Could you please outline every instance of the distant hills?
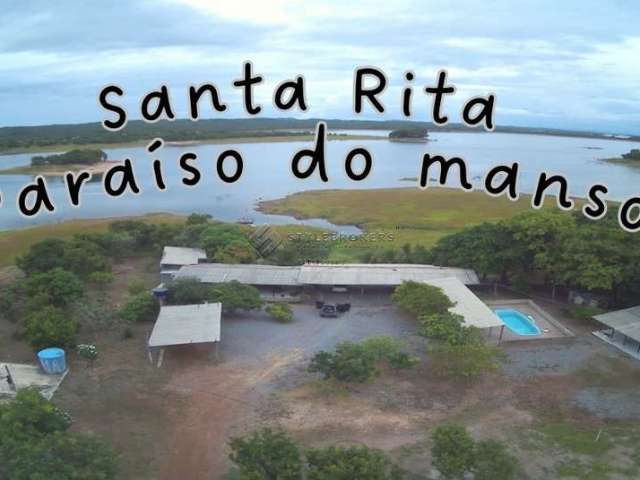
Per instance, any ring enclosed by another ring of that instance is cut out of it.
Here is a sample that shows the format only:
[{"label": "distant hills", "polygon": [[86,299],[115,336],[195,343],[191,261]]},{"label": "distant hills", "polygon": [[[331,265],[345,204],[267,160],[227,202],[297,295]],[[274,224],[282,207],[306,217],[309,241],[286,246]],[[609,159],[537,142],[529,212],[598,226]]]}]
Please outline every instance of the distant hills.
[{"label": "distant hills", "polygon": [[[484,132],[480,129],[472,129],[462,124],[449,124],[443,127],[439,127],[430,122],[419,122],[395,120],[378,121],[370,120],[310,119],[278,118],[250,118],[246,119],[204,119],[196,122],[186,119],[171,121],[162,121],[151,124],[139,120],[129,121],[124,129],[116,132],[107,132],[100,123],[66,124],[22,127],[8,127],[0,128],[0,152],[21,151],[41,149],[51,146],[58,146],[106,145],[139,142],[158,137],[162,138],[166,141],[202,141],[236,137],[285,135],[294,134],[296,130],[313,130],[318,121],[325,120],[331,130],[355,129],[360,130],[382,130],[427,129],[431,132]],[[503,126],[495,128],[497,132],[530,134],[639,141],[640,136],[615,136],[592,132],[543,128],[536,128]]]}]

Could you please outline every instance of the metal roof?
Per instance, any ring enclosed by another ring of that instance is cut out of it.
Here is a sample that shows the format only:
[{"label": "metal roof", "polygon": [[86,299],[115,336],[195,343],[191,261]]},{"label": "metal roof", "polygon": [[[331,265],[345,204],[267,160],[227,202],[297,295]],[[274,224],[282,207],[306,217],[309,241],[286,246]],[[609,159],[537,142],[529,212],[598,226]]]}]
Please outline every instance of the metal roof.
[{"label": "metal roof", "polygon": [[322,285],[347,285],[370,286],[394,286],[399,285],[404,281],[428,282],[433,279],[455,277],[465,284],[479,284],[476,273],[472,270],[428,265],[410,264],[304,264],[300,269],[299,281],[303,284]]},{"label": "metal roof", "polygon": [[161,265],[189,265],[198,264],[200,260],[206,260],[207,256],[205,251],[201,249],[184,247],[164,246],[163,253],[161,261]]},{"label": "metal roof", "polygon": [[294,286],[299,286],[298,278],[300,267],[290,267],[266,265],[244,264],[230,264],[207,263],[197,265],[183,266],[174,276],[174,278],[196,278],[205,283],[222,283],[235,280],[241,283],[253,285]]},{"label": "metal roof", "polygon": [[628,308],[594,316],[593,318],[599,322],[614,329],[630,338],[640,342],[640,306],[636,306],[634,307]]},{"label": "metal roof", "polygon": [[175,345],[215,342],[220,341],[221,333],[221,303],[210,303],[208,304],[173,306],[162,306],[148,342],[149,347],[159,347]]},{"label": "metal roof", "polygon": [[422,282],[441,288],[451,301],[455,302],[455,306],[449,309],[452,312],[464,316],[464,324],[467,326],[474,326],[482,329],[486,328],[503,326],[504,322],[481,300],[457,278],[451,277],[452,278],[435,279]]}]

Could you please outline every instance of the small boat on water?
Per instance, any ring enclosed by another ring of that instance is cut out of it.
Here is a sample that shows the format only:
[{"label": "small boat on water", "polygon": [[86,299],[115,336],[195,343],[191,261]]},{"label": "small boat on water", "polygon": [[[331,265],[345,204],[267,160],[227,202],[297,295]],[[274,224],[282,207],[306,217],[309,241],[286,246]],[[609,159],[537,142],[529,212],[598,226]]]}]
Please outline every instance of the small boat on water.
[{"label": "small boat on water", "polygon": [[255,222],[254,221],[252,218],[248,217],[244,216],[246,217],[242,217],[236,221],[237,224],[246,225],[251,225]]}]

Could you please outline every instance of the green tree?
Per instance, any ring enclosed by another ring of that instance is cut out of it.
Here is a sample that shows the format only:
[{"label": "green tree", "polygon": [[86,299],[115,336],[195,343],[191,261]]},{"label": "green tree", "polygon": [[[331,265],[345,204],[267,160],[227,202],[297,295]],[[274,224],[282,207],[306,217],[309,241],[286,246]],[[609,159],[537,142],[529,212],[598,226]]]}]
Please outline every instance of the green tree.
[{"label": "green tree", "polygon": [[446,295],[441,288],[433,286],[428,284],[411,281],[407,281],[396,287],[392,297],[393,301],[401,308],[417,317],[417,316],[436,313],[443,313],[455,305]]},{"label": "green tree", "polygon": [[449,479],[456,478],[460,478],[473,467],[474,461],[474,441],[468,434],[464,427],[456,425],[444,425],[436,428],[432,436],[433,445],[432,450],[432,463],[444,477]]},{"label": "green tree", "polygon": [[473,473],[474,471],[474,480],[511,480],[515,479],[518,472],[518,462],[516,458],[508,452],[506,446],[501,442],[493,440],[485,440],[477,443],[475,447]]},{"label": "green tree", "polygon": [[418,334],[422,336],[442,341],[449,344],[459,344],[462,336],[464,317],[458,314],[450,312],[446,312],[419,316],[419,321]]},{"label": "green tree", "polygon": [[172,305],[183,305],[204,303],[210,299],[212,286],[201,282],[196,278],[181,278],[172,281],[167,284],[167,302]]},{"label": "green tree", "polygon": [[365,382],[371,378],[377,373],[375,357],[363,345],[351,342],[343,342],[338,344],[334,352],[321,351],[314,355],[307,370],[313,373],[317,372],[323,374],[326,379],[332,378],[344,382],[352,382],[361,383]]},{"label": "green tree", "polygon": [[158,315],[160,309],[160,305],[154,296],[148,292],[141,292],[129,297],[126,303],[119,311],[119,317],[128,322],[133,323],[147,321],[154,321]]},{"label": "green tree", "polygon": [[236,281],[229,282],[215,285],[211,290],[209,301],[222,303],[223,311],[231,313],[237,310],[251,310],[260,308],[263,303],[258,290],[254,286],[242,284]]},{"label": "green tree", "polygon": [[240,480],[300,480],[302,473],[302,464],[300,451],[296,443],[282,430],[276,430],[265,428],[254,432],[245,437],[233,437],[230,442],[231,453],[229,458],[239,467]]},{"label": "green tree", "polygon": [[28,274],[39,272],[45,272],[57,268],[64,268],[65,246],[65,242],[57,239],[47,239],[36,243],[31,246],[26,254],[17,258],[16,263],[18,267]]},{"label": "green tree", "polygon": [[213,256],[213,261],[221,263],[227,263],[231,264],[242,263],[246,264],[255,262],[257,255],[253,246],[245,239],[241,240],[234,240],[216,250]]},{"label": "green tree", "polygon": [[306,455],[308,465],[307,480],[352,480],[356,479],[377,480],[401,480],[404,476],[400,468],[391,461],[383,452],[363,446],[351,447],[343,447],[329,446],[329,447],[307,450]]},{"label": "green tree", "polygon": [[25,324],[25,337],[36,351],[45,348],[53,347],[70,348],[74,346],[77,329],[77,322],[66,312],[58,307],[50,306],[46,306],[38,310],[32,312],[26,317]]},{"label": "green tree", "polygon": [[81,298],[84,294],[84,286],[81,280],[73,273],[58,267],[42,273],[35,273],[25,279],[22,284],[23,293],[29,298],[39,297],[40,301],[54,306],[63,307]]},{"label": "green tree", "polygon": [[272,303],[266,307],[267,313],[276,320],[281,323],[291,323],[293,320],[293,312],[289,304],[285,303]]}]

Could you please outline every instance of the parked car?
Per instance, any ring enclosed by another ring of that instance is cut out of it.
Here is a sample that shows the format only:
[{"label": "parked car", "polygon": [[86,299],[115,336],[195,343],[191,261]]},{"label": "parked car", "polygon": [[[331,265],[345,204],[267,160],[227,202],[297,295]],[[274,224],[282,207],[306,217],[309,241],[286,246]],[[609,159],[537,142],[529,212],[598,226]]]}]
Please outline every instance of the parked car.
[{"label": "parked car", "polygon": [[336,308],[338,313],[344,313],[349,311],[351,307],[351,304],[349,303],[340,303],[342,304],[337,304]]},{"label": "parked car", "polygon": [[324,301],[316,301],[315,303],[316,309],[321,309],[323,307],[324,303]]},{"label": "parked car", "polygon": [[323,317],[327,317],[334,318],[338,316],[338,312],[336,306],[332,304],[323,304],[322,308],[320,310],[320,316]]}]

